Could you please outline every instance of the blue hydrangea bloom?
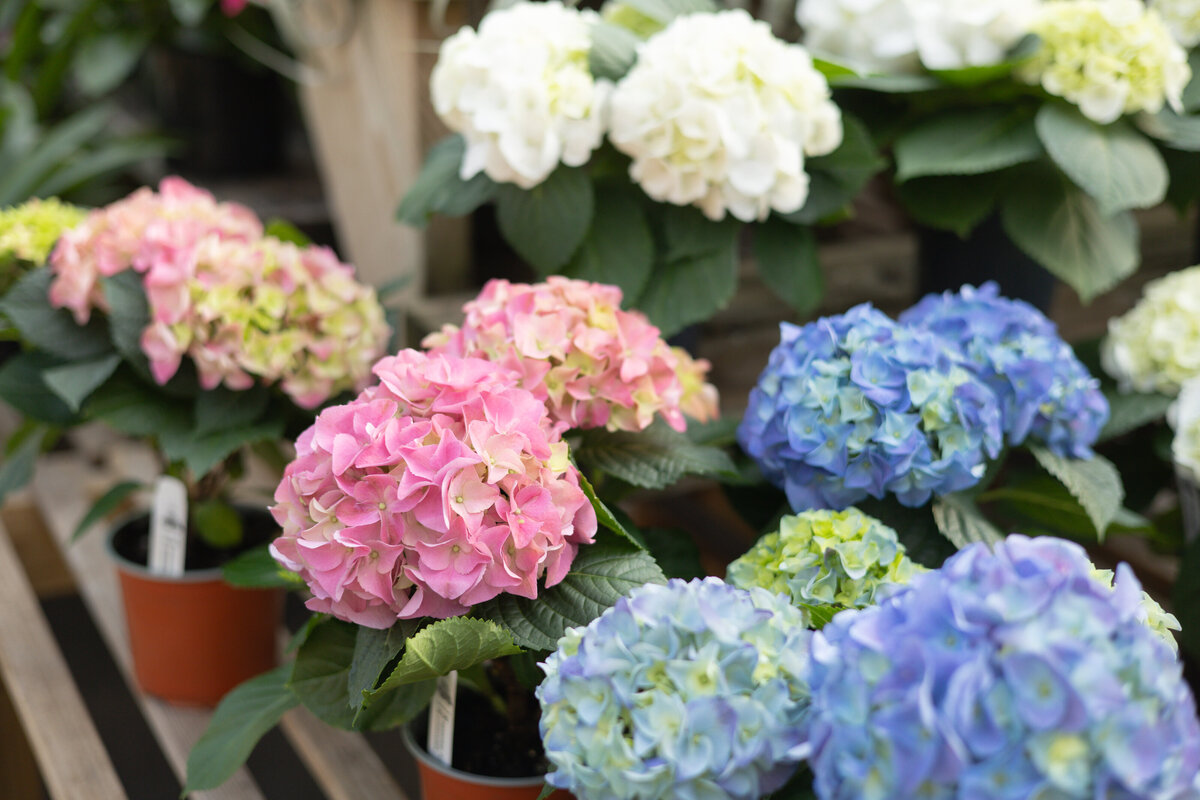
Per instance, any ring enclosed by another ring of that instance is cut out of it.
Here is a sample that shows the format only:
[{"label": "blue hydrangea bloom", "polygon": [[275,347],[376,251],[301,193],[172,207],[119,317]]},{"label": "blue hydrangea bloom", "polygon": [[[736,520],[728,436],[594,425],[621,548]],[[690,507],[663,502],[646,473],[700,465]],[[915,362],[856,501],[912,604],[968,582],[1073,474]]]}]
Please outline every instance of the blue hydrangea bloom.
[{"label": "blue hydrangea bloom", "polygon": [[772,483],[784,489],[794,510],[847,507],[869,496],[879,498],[891,492],[906,506],[920,506],[931,497],[971,487],[984,475],[987,458],[997,456],[1002,440],[999,407],[994,394],[972,373],[952,346],[928,331],[898,324],[866,303],[838,316],[823,318],[802,327],[781,323],[781,338],[750,396],[747,410],[738,430],[738,441]]},{"label": "blue hydrangea bloom", "polygon": [[996,393],[1001,405],[1002,425],[1010,443],[1017,446],[1028,438],[1067,458],[1091,458],[1093,445],[1110,414],[1098,381],[1077,358],[1069,345],[1061,339],[1054,324],[1028,303],[1001,297],[994,281],[977,288],[966,284],[958,293],[930,294],[899,317],[901,323],[923,327],[945,338],[961,349],[975,373]]},{"label": "blue hydrangea bloom", "polygon": [[547,676],[536,692],[542,706],[541,731],[547,757],[554,766],[546,781],[584,800],[716,800],[757,798],[782,786],[793,773],[806,750],[802,723],[807,707],[807,690],[799,678],[806,666],[810,636],[801,613],[784,598],[761,589],[741,590],[714,578],[639,587],[585,627],[570,629],[542,667]]},{"label": "blue hydrangea bloom", "polygon": [[979,800],[1074,799],[1175,800],[1199,797],[1200,733],[1194,701],[1172,649],[1146,624],[1140,586],[1126,565],[1119,567],[1115,589],[1096,579],[1083,549],[1063,540],[1012,535],[991,552],[982,544],[963,549],[937,571],[916,575],[909,586],[871,608],[844,611],[812,639],[809,677],[812,695],[809,733],[817,794],[823,800],[872,800],[940,797]]}]

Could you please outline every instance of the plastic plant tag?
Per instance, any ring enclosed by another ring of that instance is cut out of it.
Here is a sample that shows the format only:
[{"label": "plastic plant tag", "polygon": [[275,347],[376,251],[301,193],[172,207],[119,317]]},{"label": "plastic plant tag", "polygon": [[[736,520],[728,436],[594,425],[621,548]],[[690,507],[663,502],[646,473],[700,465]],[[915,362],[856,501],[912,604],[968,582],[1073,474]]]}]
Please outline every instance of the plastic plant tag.
[{"label": "plastic plant tag", "polygon": [[429,726],[427,742],[427,750],[432,757],[449,766],[452,760],[457,683],[457,672],[453,671],[446,675],[438,678],[435,692],[429,707]]},{"label": "plastic plant tag", "polygon": [[184,572],[188,513],[188,502],[186,486],[179,479],[165,475],[156,478],[150,524],[149,570],[152,574],[173,577],[181,576]]}]

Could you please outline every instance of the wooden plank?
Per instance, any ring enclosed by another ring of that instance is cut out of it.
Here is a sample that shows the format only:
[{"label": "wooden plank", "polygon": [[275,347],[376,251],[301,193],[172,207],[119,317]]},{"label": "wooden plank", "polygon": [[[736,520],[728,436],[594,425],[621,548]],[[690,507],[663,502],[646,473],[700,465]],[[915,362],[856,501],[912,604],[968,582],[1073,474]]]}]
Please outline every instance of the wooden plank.
[{"label": "wooden plank", "polygon": [[[121,670],[149,726],[160,743],[168,762],[181,782],[185,779],[187,754],[207,725],[211,712],[207,710],[176,707],[141,694],[133,680],[131,658],[116,573],[104,550],[101,531],[94,530],[73,544],[68,539],[92,501],[80,489],[92,482],[96,472],[69,454],[51,454],[40,460],[34,479],[34,494],[50,528],[76,578],[80,593],[118,666]],[[248,771],[242,769],[219,789],[192,794],[193,800],[264,800]]]},{"label": "wooden plank", "polygon": [[322,722],[301,706],[287,713],[280,725],[284,733],[308,766],[314,778],[321,786],[331,800],[359,800],[364,797],[373,800],[407,800],[407,796],[401,789],[375,752],[361,735],[333,728]]},{"label": "wooden plank", "polygon": [[27,488],[9,495],[0,511],[0,518],[8,531],[13,546],[36,595],[40,598],[45,598],[75,593],[74,581],[30,493]]},{"label": "wooden plank", "polygon": [[0,743],[4,743],[0,750],[0,796],[8,800],[42,800],[46,795],[40,776],[36,759],[29,745],[22,722],[18,716],[2,680],[0,680]]},{"label": "wooden plank", "polygon": [[58,800],[117,800],[125,797],[124,791],[22,568],[6,531],[0,526],[0,670],[17,715],[21,720],[50,796]]}]

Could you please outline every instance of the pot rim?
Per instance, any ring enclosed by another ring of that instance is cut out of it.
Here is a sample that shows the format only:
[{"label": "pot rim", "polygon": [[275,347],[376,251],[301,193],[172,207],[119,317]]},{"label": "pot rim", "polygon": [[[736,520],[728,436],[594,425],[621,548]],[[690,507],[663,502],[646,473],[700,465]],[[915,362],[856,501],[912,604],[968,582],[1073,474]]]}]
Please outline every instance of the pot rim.
[{"label": "pot rim", "polygon": [[[122,515],[113,521],[104,533],[104,550],[120,571],[133,575],[142,580],[173,584],[184,583],[193,584],[224,581],[222,567],[218,566],[195,570],[185,570],[183,574],[178,576],[161,575],[151,572],[148,566],[131,561],[117,552],[113,544],[113,540],[118,531],[136,519],[150,516],[150,509],[138,509]],[[235,504],[236,508],[252,507],[241,504]]]},{"label": "pot rim", "polygon": [[502,787],[517,788],[540,786],[545,782],[545,774],[527,777],[508,778],[479,775],[458,770],[434,759],[426,750],[418,745],[411,731],[412,725],[425,717],[423,715],[401,726],[401,739],[409,753],[424,766],[448,777],[484,786],[502,788]]}]

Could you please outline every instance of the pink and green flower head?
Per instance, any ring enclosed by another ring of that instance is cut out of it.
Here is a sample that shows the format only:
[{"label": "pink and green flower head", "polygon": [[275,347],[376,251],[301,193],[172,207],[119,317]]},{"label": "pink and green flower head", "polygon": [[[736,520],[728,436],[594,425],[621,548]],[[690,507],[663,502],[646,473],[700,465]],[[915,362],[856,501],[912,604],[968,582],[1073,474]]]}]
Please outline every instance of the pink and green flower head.
[{"label": "pink and green flower head", "polygon": [[84,221],[63,235],[50,257],[50,267],[55,277],[50,289],[50,299],[53,306],[70,309],[79,324],[87,323],[93,308],[106,308],[99,280],[131,268],[144,273],[160,262],[185,263],[192,248],[199,239],[210,234],[225,239],[249,241],[263,237],[263,225],[251,210],[239,204],[216,201],[211,194],[178,177],[167,177],[160,182],[158,193],[145,186],[121,200],[91,212]]},{"label": "pink and green flower head", "polygon": [[592,542],[598,521],[543,402],[517,384],[518,374],[486,360],[405,350],[376,362],[373,370],[379,381],[349,403],[324,410],[296,442],[297,453],[276,491],[273,513],[284,532],[272,545],[273,556],[288,569],[301,574],[311,590],[310,609],[372,628],[387,628],[399,619],[456,616],[504,592],[530,598],[564,578],[580,545]]},{"label": "pink and green flower head", "polygon": [[611,430],[643,430],[659,415],[675,430],[686,429],[685,415],[702,422],[717,417],[717,392],[704,378],[710,365],[668,345],[641,312],[622,310],[620,288],[555,276],[540,284],[517,284],[502,280],[489,280],[478,297],[464,306],[465,320],[461,328],[449,325],[422,343],[434,352],[485,358],[518,372],[522,385],[544,400],[558,429],[606,427]]}]

